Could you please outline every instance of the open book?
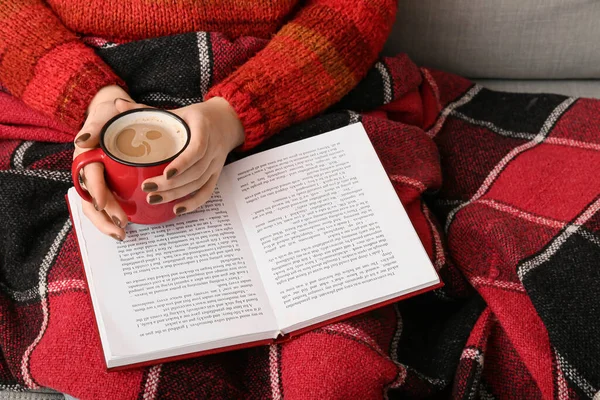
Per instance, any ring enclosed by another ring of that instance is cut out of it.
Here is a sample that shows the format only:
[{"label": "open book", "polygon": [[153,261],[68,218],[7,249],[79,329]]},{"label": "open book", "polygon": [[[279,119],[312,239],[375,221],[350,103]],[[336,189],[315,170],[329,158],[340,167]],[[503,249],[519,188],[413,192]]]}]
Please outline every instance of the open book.
[{"label": "open book", "polygon": [[343,128],[250,156],[224,167],[214,195],[202,208],[163,224],[147,226],[129,224],[126,241],[118,242],[100,233],[83,214],[79,196],[72,188],[67,196],[84,266],[106,362],[108,368],[149,364],[196,355],[200,352],[213,352],[273,342],[341,318],[440,286],[440,281],[361,124]]}]

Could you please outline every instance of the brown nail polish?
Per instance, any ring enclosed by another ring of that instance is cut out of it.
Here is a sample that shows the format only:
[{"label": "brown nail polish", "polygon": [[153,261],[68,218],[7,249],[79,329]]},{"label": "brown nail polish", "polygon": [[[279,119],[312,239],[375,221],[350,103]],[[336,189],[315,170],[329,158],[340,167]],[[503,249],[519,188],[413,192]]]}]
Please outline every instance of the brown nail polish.
[{"label": "brown nail polish", "polygon": [[171,169],[167,171],[166,177],[167,179],[171,179],[173,177],[177,174],[177,169]]},{"label": "brown nail polish", "polygon": [[100,210],[95,198],[92,198],[92,203],[96,211],[102,211]]},{"label": "brown nail polish", "polygon": [[163,201],[163,197],[160,195],[151,195],[148,200],[148,203],[151,204],[155,204],[159,203]]},{"label": "brown nail polish", "polygon": [[131,103],[131,101],[123,98],[116,98],[114,101],[115,105],[117,101],[118,100],[122,100],[128,103]]},{"label": "brown nail polish", "polygon": [[75,142],[76,144],[84,142],[88,140],[91,136],[91,134],[89,133],[83,133],[75,139]]},{"label": "brown nail polish", "polygon": [[115,225],[120,228],[122,228],[121,223],[121,221],[116,216],[112,216],[112,220]]},{"label": "brown nail polish", "polygon": [[110,234],[111,237],[118,241],[123,241],[123,239],[118,236],[119,235],[112,233],[114,234]]},{"label": "brown nail polish", "polygon": [[180,215],[186,212],[186,207],[177,207],[176,211],[176,215]]},{"label": "brown nail polish", "polygon": [[142,189],[145,192],[150,192],[157,191],[158,189],[158,187],[156,183],[150,182],[146,182],[148,183],[144,183]]}]

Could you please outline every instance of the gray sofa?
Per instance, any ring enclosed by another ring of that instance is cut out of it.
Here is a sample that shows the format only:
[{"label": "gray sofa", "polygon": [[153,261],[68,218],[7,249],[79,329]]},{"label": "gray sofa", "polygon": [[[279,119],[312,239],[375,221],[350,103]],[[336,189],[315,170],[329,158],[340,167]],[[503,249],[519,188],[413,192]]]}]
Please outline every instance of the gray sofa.
[{"label": "gray sofa", "polygon": [[398,19],[385,49],[386,55],[405,51],[417,64],[455,73],[472,79],[491,89],[506,91],[563,93],[571,96],[600,98],[600,1],[595,0],[399,0]]}]

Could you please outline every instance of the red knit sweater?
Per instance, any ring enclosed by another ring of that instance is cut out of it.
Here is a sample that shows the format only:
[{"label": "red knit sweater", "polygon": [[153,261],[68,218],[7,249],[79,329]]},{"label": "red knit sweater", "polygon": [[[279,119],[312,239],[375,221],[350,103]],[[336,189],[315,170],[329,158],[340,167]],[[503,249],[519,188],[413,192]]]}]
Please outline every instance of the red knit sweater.
[{"label": "red knit sweater", "polygon": [[256,36],[270,39],[268,46],[252,59],[210,90],[206,97],[221,96],[228,100],[241,118],[246,134],[245,148],[252,147],[279,130],[321,112],[344,96],[363,76],[371,66],[381,50],[395,18],[396,0],[176,0],[163,1],[129,0],[0,0],[0,84],[10,93],[34,108],[51,115],[75,130],[81,125],[87,105],[98,90],[105,85],[122,83],[99,57],[79,40],[81,35],[99,36],[107,39],[132,40],[196,31],[221,31],[233,39],[242,36]]}]

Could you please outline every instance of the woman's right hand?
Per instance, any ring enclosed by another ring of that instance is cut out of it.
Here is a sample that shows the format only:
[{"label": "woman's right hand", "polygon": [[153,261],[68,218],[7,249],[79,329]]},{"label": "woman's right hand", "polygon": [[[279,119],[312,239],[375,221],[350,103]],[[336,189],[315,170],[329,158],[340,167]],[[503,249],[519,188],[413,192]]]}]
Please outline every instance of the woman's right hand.
[{"label": "woman's right hand", "polygon": [[[100,163],[93,163],[86,166],[82,171],[82,179],[84,188],[88,191],[93,199],[93,204],[83,200],[83,212],[100,231],[118,240],[123,240],[125,236],[125,227],[127,223],[127,217],[107,186],[104,177],[104,166]],[[101,89],[92,100],[88,108],[88,116],[83,126],[75,139],[75,149],[73,158],[84,152],[91,150],[99,146],[100,131],[105,124],[110,119],[124,110],[119,109],[119,105],[127,104],[130,109],[133,101],[126,91],[118,86],[108,86]],[[125,101],[116,101],[121,98]]]}]

